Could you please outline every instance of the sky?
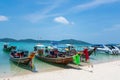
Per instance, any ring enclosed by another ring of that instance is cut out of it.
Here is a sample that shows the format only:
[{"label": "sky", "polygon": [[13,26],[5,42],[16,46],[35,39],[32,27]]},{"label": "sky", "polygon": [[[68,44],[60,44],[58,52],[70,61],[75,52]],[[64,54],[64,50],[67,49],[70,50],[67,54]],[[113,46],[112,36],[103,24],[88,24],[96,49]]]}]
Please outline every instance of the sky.
[{"label": "sky", "polygon": [[30,38],[28,39],[45,40],[54,40],[73,39],[85,41],[91,43],[120,43],[120,0],[0,0],[0,38],[6,38],[23,39]]}]

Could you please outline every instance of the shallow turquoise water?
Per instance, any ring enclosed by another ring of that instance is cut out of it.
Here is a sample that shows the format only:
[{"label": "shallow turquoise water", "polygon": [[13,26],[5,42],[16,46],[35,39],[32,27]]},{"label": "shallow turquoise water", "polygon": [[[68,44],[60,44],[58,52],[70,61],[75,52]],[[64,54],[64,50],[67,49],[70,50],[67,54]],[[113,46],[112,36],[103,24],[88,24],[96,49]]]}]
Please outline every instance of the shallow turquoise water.
[{"label": "shallow turquoise water", "polygon": [[[9,60],[9,53],[6,53],[2,51],[4,42],[0,42],[0,77],[11,76],[12,76],[28,73],[32,73],[29,69],[28,71],[28,66],[18,66],[18,64],[15,64]],[[90,58],[91,62],[94,63],[98,63],[111,61],[120,59],[120,55],[116,56],[114,55],[110,55],[104,54],[96,53],[90,56]],[[55,70],[60,69],[65,67],[63,66],[58,65],[54,65],[46,63],[45,63],[35,58],[34,61],[35,66],[37,71],[40,72],[51,70]],[[31,51],[29,52],[33,51],[33,47],[38,43],[32,43],[16,42],[12,42],[8,44],[11,44],[9,45],[17,46],[18,49],[23,49]],[[81,50],[84,48],[82,47],[87,45],[85,45],[76,45],[77,48]],[[46,45],[50,45],[48,44],[43,44]],[[60,46],[62,46],[61,44]]]}]

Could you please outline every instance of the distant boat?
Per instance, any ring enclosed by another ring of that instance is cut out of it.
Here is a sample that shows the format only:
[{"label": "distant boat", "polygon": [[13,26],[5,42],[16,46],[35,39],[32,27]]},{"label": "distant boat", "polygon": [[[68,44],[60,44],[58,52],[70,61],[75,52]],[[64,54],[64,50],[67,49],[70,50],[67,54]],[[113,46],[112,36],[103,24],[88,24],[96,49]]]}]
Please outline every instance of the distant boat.
[{"label": "distant boat", "polygon": [[3,46],[3,51],[6,52],[11,52],[12,50],[16,50],[16,46],[9,46],[6,42]]},{"label": "distant boat", "polygon": [[96,48],[96,51],[102,53],[109,53],[111,50],[109,48],[102,44],[97,44],[93,45],[89,48],[92,49]]},{"label": "distant boat", "polygon": [[101,53],[114,54],[120,54],[120,51],[116,46],[112,45],[107,45],[99,44],[95,44],[97,45],[93,45],[90,47],[91,49],[96,48],[96,51]]},{"label": "distant boat", "polygon": [[115,46],[119,48],[120,51],[120,44],[116,44]]},{"label": "distant boat", "polygon": [[117,46],[109,44],[105,46],[107,46],[111,51],[110,54],[120,54],[120,50]]}]

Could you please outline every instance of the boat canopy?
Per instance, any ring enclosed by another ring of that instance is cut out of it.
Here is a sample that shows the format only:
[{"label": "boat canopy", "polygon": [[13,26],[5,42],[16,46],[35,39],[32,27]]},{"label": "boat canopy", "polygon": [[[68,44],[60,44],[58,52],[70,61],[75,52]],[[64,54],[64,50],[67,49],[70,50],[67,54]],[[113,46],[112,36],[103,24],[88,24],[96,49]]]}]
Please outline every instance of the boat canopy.
[{"label": "boat canopy", "polygon": [[74,46],[71,44],[66,44],[66,46]]},{"label": "boat canopy", "polygon": [[45,45],[38,43],[40,44],[38,44],[34,46],[38,49],[44,49],[45,47]]}]

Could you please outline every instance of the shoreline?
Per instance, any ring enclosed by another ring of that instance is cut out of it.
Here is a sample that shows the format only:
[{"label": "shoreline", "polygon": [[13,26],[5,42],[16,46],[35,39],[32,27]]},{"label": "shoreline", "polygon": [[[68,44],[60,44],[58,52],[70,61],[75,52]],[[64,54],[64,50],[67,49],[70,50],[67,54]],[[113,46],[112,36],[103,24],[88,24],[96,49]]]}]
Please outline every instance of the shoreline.
[{"label": "shoreline", "polygon": [[[8,77],[4,78],[0,78],[0,80],[33,80],[34,77],[34,80],[41,80],[39,79],[44,80],[42,79],[47,80],[69,80],[67,79],[72,80],[81,80],[79,79],[84,80],[119,80],[120,78],[119,76],[120,72],[120,60],[115,60],[117,61],[106,62],[104,63],[94,64],[94,67],[92,68],[88,68],[88,66],[79,66],[80,69],[75,69],[71,68],[65,69],[53,70],[42,72],[33,73],[22,75]],[[92,70],[93,72],[90,71]]]}]

